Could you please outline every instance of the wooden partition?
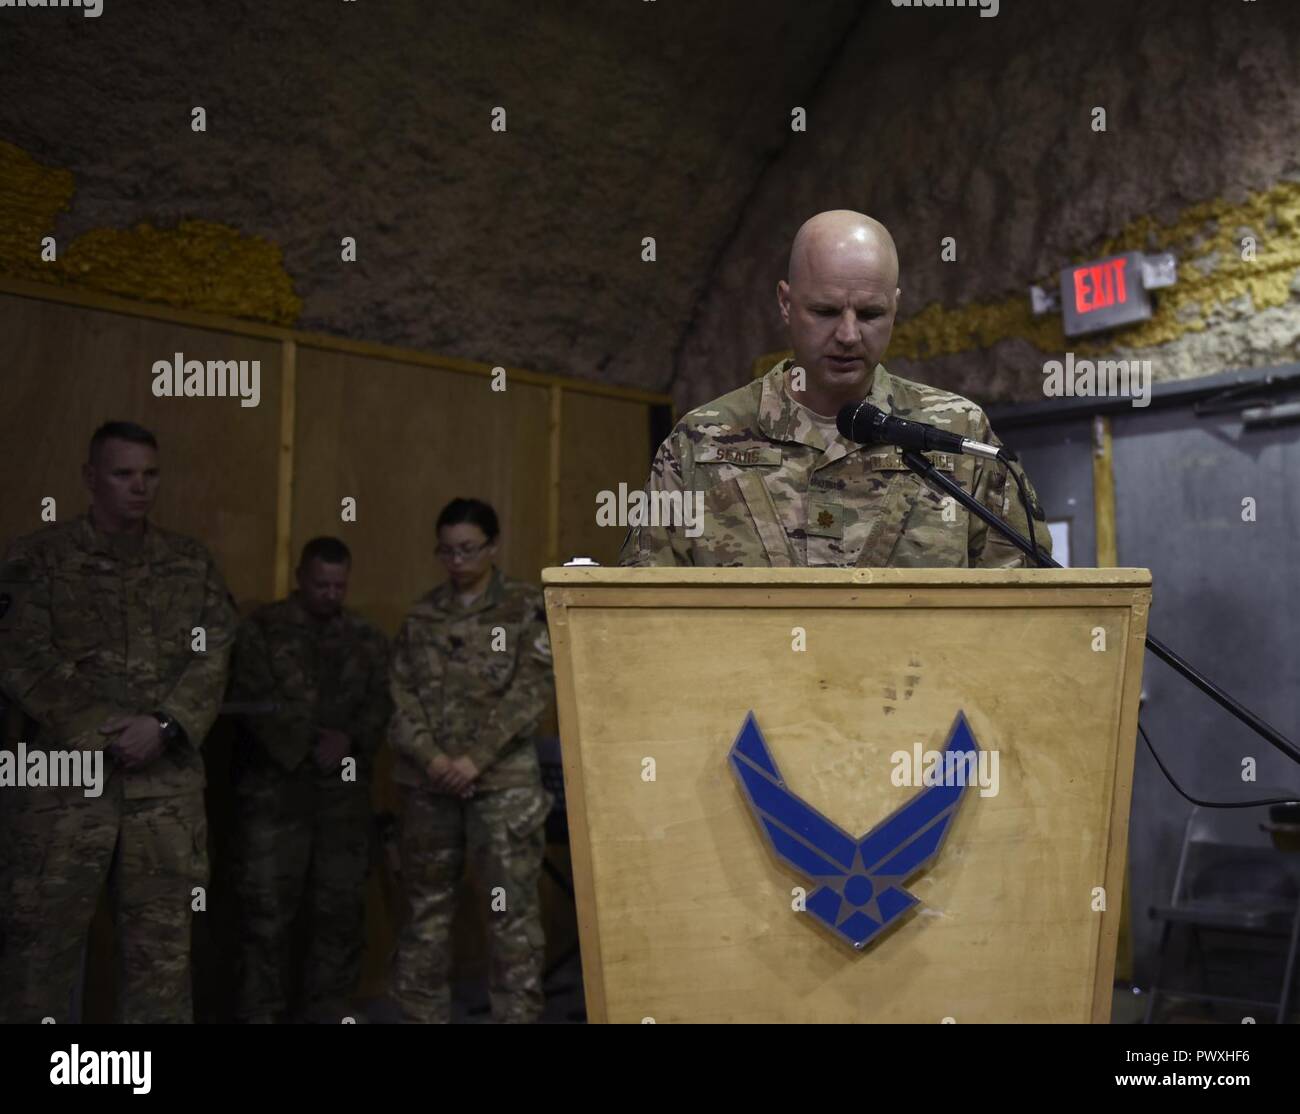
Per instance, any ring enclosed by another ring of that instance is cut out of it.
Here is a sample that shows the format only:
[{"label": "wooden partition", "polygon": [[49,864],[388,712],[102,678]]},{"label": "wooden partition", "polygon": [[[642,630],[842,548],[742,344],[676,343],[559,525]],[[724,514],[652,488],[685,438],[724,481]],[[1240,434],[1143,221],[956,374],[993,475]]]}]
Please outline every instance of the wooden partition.
[{"label": "wooden partition", "polygon": [[[0,543],[40,527],[41,498],[55,496],[60,520],[85,510],[79,474],[90,432],[109,417],[135,420],[156,431],[161,442],[164,483],[154,518],[162,525],[196,536],[212,549],[241,604],[260,603],[286,591],[300,544],[317,533],[339,533],[357,552],[352,604],[392,632],[409,602],[441,575],[432,558],[434,517],[454,495],[474,495],[494,503],[502,519],[502,567],[511,575],[537,581],[541,568],[579,554],[614,562],[625,530],[596,524],[596,493],[643,486],[650,458],[650,409],[671,406],[669,397],[506,368],[505,391],[492,390],[492,367],[463,360],[159,307],[56,287],[0,279],[1,442],[11,463],[0,513]],[[260,405],[243,408],[235,398],[154,398],[152,365],[179,352],[187,359],[260,361]],[[341,499],[357,498],[357,520],[342,521]]]},{"label": "wooden partition", "polygon": [[[430,373],[426,368],[345,353],[303,347],[298,355],[293,507],[293,555],[309,537],[326,532],[342,536],[354,550],[353,604],[394,631],[410,604],[443,576],[434,555],[436,514],[454,496],[474,496],[494,504],[502,529],[499,564],[508,575],[536,581],[546,560],[547,500],[547,387],[507,381],[506,391],[494,392],[487,376]],[[356,499],[357,522],[340,521],[343,499]]]},{"label": "wooden partition", "polygon": [[[266,599],[272,593],[276,519],[276,475],[281,344],[276,341],[101,310],[0,294],[0,440],[5,456],[5,497],[0,503],[0,542],[40,529],[43,497],[54,497],[58,522],[83,514],[88,500],[79,476],[91,432],[106,419],[130,419],[151,428],[159,438],[162,481],[155,519],[165,527],[198,537],[211,548],[238,599]],[[152,392],[154,361],[172,360],[178,351],[188,359],[260,361],[261,400],[257,407],[242,407],[235,398],[155,398]]]},{"label": "wooden partition", "polygon": [[597,497],[605,490],[617,496],[620,483],[626,483],[630,491],[640,491],[646,481],[647,463],[656,447],[651,445],[644,406],[637,402],[564,392],[561,428],[561,452],[558,486],[561,497],[558,519],[559,542],[556,565],[571,556],[587,556],[606,566],[616,564],[626,528],[598,525],[595,514]]}]

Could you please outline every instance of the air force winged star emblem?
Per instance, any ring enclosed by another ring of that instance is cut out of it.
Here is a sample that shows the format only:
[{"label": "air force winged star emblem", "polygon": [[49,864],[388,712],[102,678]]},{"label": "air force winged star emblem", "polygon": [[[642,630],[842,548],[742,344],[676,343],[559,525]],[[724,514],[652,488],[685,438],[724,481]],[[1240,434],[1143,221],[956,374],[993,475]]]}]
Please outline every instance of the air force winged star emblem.
[{"label": "air force winged star emblem", "polygon": [[[751,711],[728,756],[743,790],[776,855],[802,875],[819,884],[806,898],[805,909],[857,949],[864,947],[912,907],[920,902],[901,887],[938,856],[965,791],[965,784],[939,784],[924,789],[857,840],[787,788]],[[969,754],[968,762],[977,760],[979,749],[964,713],[958,713],[949,734],[944,755]]]}]

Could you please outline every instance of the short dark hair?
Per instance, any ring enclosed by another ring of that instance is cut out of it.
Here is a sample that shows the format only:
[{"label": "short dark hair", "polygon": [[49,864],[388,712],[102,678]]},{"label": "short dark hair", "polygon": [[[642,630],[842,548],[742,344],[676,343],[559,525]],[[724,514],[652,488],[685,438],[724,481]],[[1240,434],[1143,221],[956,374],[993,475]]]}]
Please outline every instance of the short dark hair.
[{"label": "short dark hair", "polygon": [[325,563],[332,564],[351,563],[350,550],[342,540],[329,536],[319,536],[308,541],[303,547],[298,568],[304,568],[313,560],[318,559]]},{"label": "short dark hair", "polygon": [[479,527],[489,542],[495,541],[499,533],[498,517],[491,505],[478,499],[458,497],[447,504],[439,514],[435,528],[438,533],[442,528],[463,523],[473,524]]},{"label": "short dark hair", "polygon": [[89,443],[88,460],[94,462],[101,447],[107,440],[123,440],[131,443],[147,445],[157,450],[158,443],[154,434],[149,430],[135,422],[120,420],[111,420],[104,423],[94,431]]}]

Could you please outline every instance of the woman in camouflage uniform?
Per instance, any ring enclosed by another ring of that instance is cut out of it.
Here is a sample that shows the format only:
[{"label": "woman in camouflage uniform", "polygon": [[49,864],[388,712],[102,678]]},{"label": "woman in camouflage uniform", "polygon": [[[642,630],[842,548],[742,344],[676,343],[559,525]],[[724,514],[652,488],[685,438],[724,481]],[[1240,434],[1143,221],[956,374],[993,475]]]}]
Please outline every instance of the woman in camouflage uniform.
[{"label": "woman in camouflage uniform", "polygon": [[468,855],[489,902],[487,917],[491,940],[489,994],[495,1022],[532,1022],[541,1015],[544,943],[537,890],[544,845],[544,824],[552,799],[543,788],[532,737],[552,695],[551,655],[541,590],[506,577],[495,566],[499,535],[498,517],[486,502],[457,498],[437,518],[438,553],[449,578],[418,601],[403,622],[394,647],[391,676],[394,711],[389,737],[398,758],[394,776],[404,797],[400,860],[413,915],[399,938],[391,992],[409,1021],[449,1021],[450,930],[457,890]]}]

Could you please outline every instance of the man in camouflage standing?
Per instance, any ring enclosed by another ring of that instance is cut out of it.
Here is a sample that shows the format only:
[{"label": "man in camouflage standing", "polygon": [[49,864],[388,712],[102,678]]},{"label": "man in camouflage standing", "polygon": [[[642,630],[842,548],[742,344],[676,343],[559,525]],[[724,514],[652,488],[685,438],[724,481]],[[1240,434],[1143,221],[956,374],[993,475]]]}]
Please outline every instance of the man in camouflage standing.
[{"label": "man in camouflage standing", "polygon": [[349,548],[337,538],[318,537],[305,544],[296,573],[298,589],[286,599],[260,608],[240,627],[233,666],[232,698],[240,702],[270,703],[275,710],[246,716],[236,775],[239,859],[237,882],[242,904],[239,1016],[247,1022],[272,1022],[286,1011],[284,976],[286,946],[300,908],[309,911],[307,955],[302,970],[301,1019],[336,1022],[347,1013],[358,978],[363,947],[365,889],[370,849],[370,787],[374,752],[388,722],[387,641],[380,631],[344,607],[351,564]]},{"label": "man in camouflage standing", "polygon": [[91,497],[88,514],[27,536],[12,544],[6,559],[26,582],[15,623],[0,636],[0,687],[36,727],[28,746],[46,750],[104,750],[108,775],[102,796],[92,797],[66,787],[0,789],[0,840],[5,864],[0,889],[0,1016],[11,1022],[69,1021],[88,929],[106,879],[112,903],[119,961],[118,1014],[126,1022],[190,1022],[193,1014],[190,974],[191,912],[204,907],[199,889],[208,882],[202,744],[219,708],[237,614],[209,552],[195,540],[162,530],[147,520],[159,486],[157,439],[132,422],[108,422],[94,433],[82,475]]},{"label": "man in camouflage standing", "polygon": [[541,985],[544,945],[537,888],[544,849],[544,825],[552,800],[543,788],[532,738],[552,696],[551,654],[541,590],[507,578],[494,567],[499,531],[494,509],[475,499],[455,499],[443,509],[437,521],[438,555],[448,567],[449,579],[417,602],[403,623],[394,647],[392,678],[394,711],[389,740],[399,757],[395,777],[404,795],[400,860],[413,915],[400,936],[391,990],[407,1021],[445,1022],[450,1018],[450,930],[457,888],[468,856],[489,898],[488,922],[491,939],[489,998],[495,1022],[536,1022],[544,1005]]},{"label": "man in camouflage standing", "polygon": [[[622,565],[910,567],[1018,567],[1026,562],[1020,551],[981,520],[910,472],[893,446],[856,444],[837,433],[836,414],[844,404],[865,400],[887,413],[946,429],[968,439],[999,444],[982,410],[966,398],[893,375],[880,364],[890,340],[900,297],[898,257],[892,238],[882,224],[860,213],[838,210],[817,214],[802,225],[792,245],[787,278],[778,284],[778,304],[795,352],[756,381],[686,414],[657,451],[645,492],[662,503],[700,496],[703,523],[683,526],[684,509],[675,522],[633,526],[619,556]],[[1002,464],[967,455],[932,453],[931,460],[982,503],[1027,536],[1027,517]],[[1050,553],[1049,532],[1037,522],[1036,541]],[[1030,484],[1026,481],[1037,520],[1043,518]]]}]

